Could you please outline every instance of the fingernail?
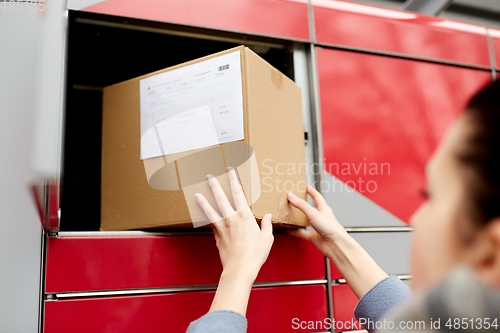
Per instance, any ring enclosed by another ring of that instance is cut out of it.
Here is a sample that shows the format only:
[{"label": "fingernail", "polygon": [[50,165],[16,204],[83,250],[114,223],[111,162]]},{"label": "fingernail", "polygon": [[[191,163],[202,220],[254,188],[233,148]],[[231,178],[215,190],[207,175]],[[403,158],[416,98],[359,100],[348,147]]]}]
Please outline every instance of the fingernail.
[{"label": "fingernail", "polygon": [[214,178],[215,177],[211,174],[207,174],[206,177],[207,180]]},{"label": "fingernail", "polygon": [[227,172],[229,172],[233,170],[235,170],[231,167],[227,167]]},{"label": "fingernail", "polygon": [[268,219],[272,219],[272,215],[273,214],[270,213],[266,214],[265,218],[266,216]]},{"label": "fingernail", "polygon": [[288,198],[292,199],[292,200],[297,198],[296,195],[295,195],[291,192],[288,193]]},{"label": "fingernail", "polygon": [[200,193],[196,193],[194,197],[196,198],[194,199],[199,199],[201,195]]}]

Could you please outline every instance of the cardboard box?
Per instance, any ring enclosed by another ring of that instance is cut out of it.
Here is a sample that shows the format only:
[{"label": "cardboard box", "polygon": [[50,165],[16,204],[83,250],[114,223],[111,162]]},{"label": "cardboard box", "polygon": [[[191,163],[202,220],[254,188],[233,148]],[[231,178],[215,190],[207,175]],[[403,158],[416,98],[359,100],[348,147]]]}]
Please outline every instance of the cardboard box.
[{"label": "cardboard box", "polygon": [[[298,196],[305,199],[306,178],[304,137],[300,87],[245,46],[235,48],[152,73],[104,88],[103,93],[102,176],[101,201],[101,230],[125,230],[164,227],[190,227],[206,220],[194,199],[195,192],[201,192],[216,206],[204,177],[210,173],[218,178],[226,193],[230,194],[225,172],[226,167],[230,166],[236,169],[253,213],[258,221],[267,213],[272,213],[274,226],[307,226],[306,217],[287,202],[287,192],[292,191]],[[149,77],[225,55],[234,52],[240,53],[243,106],[243,119],[244,139],[189,151],[141,160],[141,114],[140,81]]]}]

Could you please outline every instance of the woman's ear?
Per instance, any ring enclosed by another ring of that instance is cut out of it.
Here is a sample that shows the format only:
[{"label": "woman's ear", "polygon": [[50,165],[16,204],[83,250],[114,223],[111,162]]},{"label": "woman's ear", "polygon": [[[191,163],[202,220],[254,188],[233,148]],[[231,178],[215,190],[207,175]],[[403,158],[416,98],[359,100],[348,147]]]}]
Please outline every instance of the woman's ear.
[{"label": "woman's ear", "polygon": [[493,287],[500,288],[500,217],[489,222],[485,228],[481,230],[476,239],[472,245],[468,256],[473,268],[482,282]]}]

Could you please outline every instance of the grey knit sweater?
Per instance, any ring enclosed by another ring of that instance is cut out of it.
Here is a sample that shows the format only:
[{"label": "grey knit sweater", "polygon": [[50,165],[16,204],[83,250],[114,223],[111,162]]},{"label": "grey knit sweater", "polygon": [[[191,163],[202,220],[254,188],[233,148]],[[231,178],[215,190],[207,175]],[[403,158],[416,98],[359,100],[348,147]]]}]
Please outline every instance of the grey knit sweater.
[{"label": "grey knit sweater", "polygon": [[488,287],[478,281],[475,274],[469,269],[464,267],[458,267],[444,281],[425,294],[416,296],[409,302],[390,311],[386,318],[394,323],[394,328],[386,327],[377,331],[381,333],[393,332],[421,332],[426,333],[451,332],[455,333],[464,332],[500,332],[500,290]]},{"label": "grey knit sweater", "polygon": [[[396,277],[391,276],[383,280],[367,292],[359,301],[354,313],[358,320],[370,333],[418,332],[428,333],[451,332],[500,332],[500,291],[482,285],[471,271],[465,268],[458,268],[450,274],[447,279],[427,293],[417,296],[410,300],[411,292],[407,286]],[[215,311],[207,314],[190,324],[187,333],[215,332],[224,333],[245,333],[247,328],[247,320],[240,314],[229,311]]]}]

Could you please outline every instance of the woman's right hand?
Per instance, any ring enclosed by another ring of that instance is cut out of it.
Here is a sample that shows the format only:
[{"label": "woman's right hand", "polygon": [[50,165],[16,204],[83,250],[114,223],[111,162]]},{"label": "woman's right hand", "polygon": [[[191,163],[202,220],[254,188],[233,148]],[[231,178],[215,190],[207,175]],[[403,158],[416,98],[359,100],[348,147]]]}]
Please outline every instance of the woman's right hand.
[{"label": "woman's right hand", "polygon": [[316,204],[317,208],[314,208],[305,201],[290,193],[288,195],[289,202],[294,206],[304,212],[308,219],[313,229],[312,231],[307,231],[303,229],[288,229],[288,233],[312,242],[324,256],[330,259],[347,282],[358,298],[362,297],[365,293],[382,280],[388,276],[376,263],[371,257],[345,230],[335,217],[332,210],[327,204],[322,195],[311,186],[307,186],[307,193],[312,197]]},{"label": "woman's right hand", "polygon": [[328,205],[322,195],[315,189],[311,185],[307,185],[307,193],[314,199],[317,208],[313,207],[306,201],[299,198],[291,192],[288,195],[288,199],[291,204],[302,211],[307,217],[313,229],[311,232],[304,229],[287,229],[287,232],[292,235],[309,241],[313,243],[323,255],[331,258],[332,253],[332,248],[336,246],[336,242],[342,237],[348,236],[346,231],[336,218],[332,210]]}]

